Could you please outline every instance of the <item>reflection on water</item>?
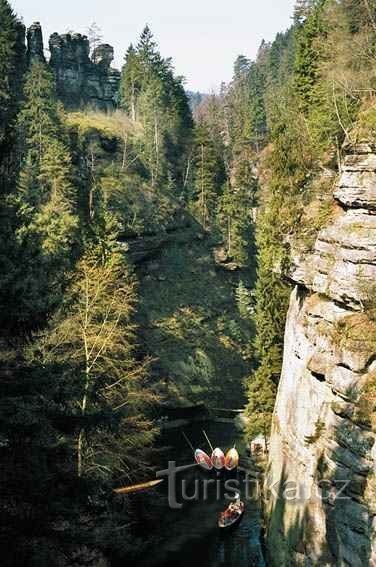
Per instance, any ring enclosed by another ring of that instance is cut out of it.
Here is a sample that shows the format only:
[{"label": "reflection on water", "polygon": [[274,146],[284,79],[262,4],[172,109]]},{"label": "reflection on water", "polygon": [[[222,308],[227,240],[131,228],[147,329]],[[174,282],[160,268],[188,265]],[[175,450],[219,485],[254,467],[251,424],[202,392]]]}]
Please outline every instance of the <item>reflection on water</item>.
[{"label": "reflection on water", "polygon": [[[258,502],[255,495],[253,499],[247,500],[245,513],[239,526],[229,533],[221,534],[217,526],[218,515],[228,504],[223,495],[217,498],[217,484],[213,482],[208,491],[208,500],[185,502],[182,510],[169,510],[167,503],[167,486],[164,487],[166,506],[158,533],[158,543],[153,551],[145,560],[141,567],[223,567],[260,567],[265,565],[262,555],[260,540],[260,515]],[[236,442],[240,455],[246,454],[243,439],[232,423],[209,423],[204,426],[213,444],[227,450]],[[164,434],[163,442],[171,447],[167,459],[176,459],[178,465],[188,464],[193,460],[192,453],[186,445],[179,429]],[[195,425],[185,429],[194,446],[199,446],[205,450],[209,451],[201,432],[201,425]],[[188,473],[190,482],[187,492],[189,496],[195,492],[194,479],[212,478],[216,480],[217,476],[215,472],[205,473],[196,468]],[[243,497],[245,496],[244,486],[240,484]]]}]

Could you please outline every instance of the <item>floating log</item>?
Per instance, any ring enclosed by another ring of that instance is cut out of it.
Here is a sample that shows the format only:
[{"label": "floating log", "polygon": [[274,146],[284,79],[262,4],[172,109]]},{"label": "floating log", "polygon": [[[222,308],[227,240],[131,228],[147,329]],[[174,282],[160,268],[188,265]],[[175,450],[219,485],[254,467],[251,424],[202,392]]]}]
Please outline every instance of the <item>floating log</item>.
[{"label": "floating log", "polygon": [[150,489],[155,487],[162,483],[164,479],[157,479],[159,480],[154,480],[138,484],[128,486],[116,489],[113,491],[117,494],[131,494]]}]

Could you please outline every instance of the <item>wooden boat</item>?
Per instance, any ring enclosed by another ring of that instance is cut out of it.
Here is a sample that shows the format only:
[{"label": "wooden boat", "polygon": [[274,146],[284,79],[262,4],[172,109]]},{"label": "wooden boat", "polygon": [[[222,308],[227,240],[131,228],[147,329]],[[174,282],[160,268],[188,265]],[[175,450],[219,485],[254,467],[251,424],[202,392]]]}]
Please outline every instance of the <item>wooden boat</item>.
[{"label": "wooden boat", "polygon": [[196,463],[204,469],[207,470],[212,470],[213,466],[211,458],[204,451],[200,449],[196,449],[194,455]]},{"label": "wooden boat", "polygon": [[234,447],[227,452],[225,459],[225,466],[226,470],[230,471],[238,467],[239,463],[239,456],[238,452]]},{"label": "wooden boat", "polygon": [[147,482],[128,486],[116,489],[113,491],[117,494],[130,494],[153,488],[157,486],[162,483],[164,479],[157,479],[159,480],[154,480]]},{"label": "wooden boat", "polygon": [[211,457],[211,461],[214,468],[218,470],[222,470],[224,468],[225,464],[225,456],[223,452],[220,448],[215,448],[212,453]]},{"label": "wooden boat", "polygon": [[240,522],[244,514],[245,508],[244,502],[238,500],[234,503],[231,503],[227,509],[219,515],[218,523],[218,527],[222,530],[229,530],[236,527]]}]

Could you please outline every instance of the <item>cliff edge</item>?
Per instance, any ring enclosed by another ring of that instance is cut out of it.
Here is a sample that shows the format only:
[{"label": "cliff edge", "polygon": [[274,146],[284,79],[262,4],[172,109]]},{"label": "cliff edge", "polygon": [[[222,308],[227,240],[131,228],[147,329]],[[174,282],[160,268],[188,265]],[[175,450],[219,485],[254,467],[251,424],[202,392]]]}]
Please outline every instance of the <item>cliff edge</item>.
[{"label": "cliff edge", "polygon": [[[50,55],[48,64],[55,75],[57,95],[67,109],[77,109],[90,107],[103,111],[110,111],[116,108],[120,81],[120,72],[111,67],[114,56],[113,47],[107,44],[99,44],[90,54],[90,45],[87,37],[78,33],[69,33],[63,34],[53,33],[49,40],[49,49]],[[44,47],[42,29],[39,22],[35,22],[27,31],[27,59],[29,64],[34,61],[45,61]]]},{"label": "cliff edge", "polygon": [[348,149],[333,196],[337,206],[330,224],[318,233],[313,251],[307,254],[293,250],[289,277],[296,284],[291,296],[285,332],[283,368],[274,413],[266,484],[268,527],[267,534],[271,565],[349,565],[359,567],[376,564],[376,463],[375,426],[373,416],[376,375],[376,148],[364,141]]}]

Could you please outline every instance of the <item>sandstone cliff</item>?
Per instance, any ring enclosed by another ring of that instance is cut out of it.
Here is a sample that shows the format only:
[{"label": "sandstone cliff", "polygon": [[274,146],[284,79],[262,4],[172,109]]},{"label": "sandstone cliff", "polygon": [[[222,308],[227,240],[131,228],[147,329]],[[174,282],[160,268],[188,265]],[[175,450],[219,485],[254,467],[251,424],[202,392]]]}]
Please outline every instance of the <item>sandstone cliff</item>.
[{"label": "sandstone cliff", "polygon": [[[49,64],[55,76],[58,96],[67,109],[77,109],[85,107],[92,107],[103,111],[112,110],[116,107],[120,80],[120,72],[110,66],[114,57],[114,49],[108,44],[98,45],[91,55],[89,41],[86,36],[76,33],[69,33],[61,35],[54,33],[49,40],[49,47],[50,53]],[[41,26],[37,21],[27,30],[27,58],[29,63],[33,61],[45,61],[44,46]]]},{"label": "sandstone cliff", "polygon": [[334,193],[337,207],[330,224],[318,234],[313,252],[306,254],[293,252],[290,278],[296,285],[291,297],[285,333],[284,361],[275,410],[270,447],[270,458],[266,481],[268,498],[268,544],[271,565],[349,565],[356,567],[376,564],[376,496],[375,486],[376,460],[375,429],[372,423],[370,398],[376,375],[376,150],[365,142],[348,149]]}]

